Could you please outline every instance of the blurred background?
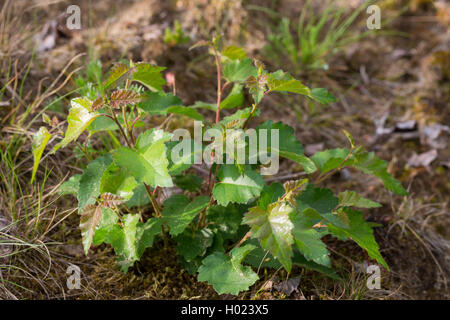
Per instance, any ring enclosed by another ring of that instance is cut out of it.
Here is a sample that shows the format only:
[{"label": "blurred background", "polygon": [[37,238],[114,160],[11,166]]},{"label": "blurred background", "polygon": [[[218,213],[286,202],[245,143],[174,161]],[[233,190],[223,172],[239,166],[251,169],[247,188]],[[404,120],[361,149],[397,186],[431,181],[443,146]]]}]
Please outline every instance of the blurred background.
[{"label": "blurred background", "polygon": [[[70,98],[89,93],[91,87],[105,79],[105,75],[114,62],[124,59],[150,62],[167,68],[165,72],[175,74],[177,94],[186,106],[200,101],[215,101],[215,67],[206,50],[188,50],[196,42],[221,34],[226,44],[241,46],[252,56],[263,62],[268,70],[284,69],[310,87],[326,87],[339,101],[325,107],[291,95],[270,96],[261,103],[261,120],[281,120],[294,128],[308,155],[324,149],[345,146],[346,140],[340,129],[347,129],[355,138],[356,142],[389,162],[389,171],[411,192],[408,197],[393,196],[376,180],[352,171],[342,171],[327,183],[338,192],[350,188],[384,205],[367,213],[368,220],[381,224],[374,233],[391,271],[382,271],[382,290],[368,290],[366,286],[367,275],[363,272],[364,252],[355,244],[327,239],[334,266],[345,280],[336,282],[316,273],[300,269],[293,270],[301,279],[290,295],[276,288],[283,274],[272,277],[270,270],[264,271],[266,281],[258,282],[252,290],[241,294],[236,298],[251,298],[259,290],[258,299],[446,299],[450,297],[448,286],[450,259],[449,225],[450,175],[450,84],[450,4],[446,1],[416,0],[349,1],[255,0],[125,0],[121,1],[105,0],[0,0],[0,299],[178,299],[183,298],[212,299],[219,298],[213,289],[181,269],[176,262],[174,248],[153,247],[130,272],[124,274],[114,267],[115,258],[111,248],[103,245],[96,248],[86,257],[81,247],[75,198],[59,193],[57,188],[73,174],[81,172],[86,165],[77,148],[67,148],[49,157],[45,151],[34,182],[29,183],[33,168],[32,140],[39,127],[47,123],[64,128]],[[72,263],[81,268],[81,290],[68,290],[66,269]],[[378,5],[381,23],[374,27],[366,8],[371,4]],[[76,4],[80,10],[80,28],[73,28],[73,11],[67,12],[67,7]],[[283,161],[279,175],[287,176],[300,168]],[[149,120],[148,127],[160,124],[164,119],[156,117]],[[93,150],[99,142],[94,138],[88,144]]]}]

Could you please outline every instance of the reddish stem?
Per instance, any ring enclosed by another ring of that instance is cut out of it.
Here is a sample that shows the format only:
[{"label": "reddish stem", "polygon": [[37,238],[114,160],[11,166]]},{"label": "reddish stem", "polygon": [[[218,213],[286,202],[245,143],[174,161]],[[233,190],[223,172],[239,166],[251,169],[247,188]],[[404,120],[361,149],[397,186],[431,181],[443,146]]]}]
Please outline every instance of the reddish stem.
[{"label": "reddish stem", "polygon": [[217,94],[217,100],[216,119],[216,123],[220,122],[219,121],[220,115],[220,105],[222,92],[221,83],[221,74],[220,61],[220,57],[215,49],[214,48],[215,54],[216,65],[217,73],[217,81],[218,85]]}]

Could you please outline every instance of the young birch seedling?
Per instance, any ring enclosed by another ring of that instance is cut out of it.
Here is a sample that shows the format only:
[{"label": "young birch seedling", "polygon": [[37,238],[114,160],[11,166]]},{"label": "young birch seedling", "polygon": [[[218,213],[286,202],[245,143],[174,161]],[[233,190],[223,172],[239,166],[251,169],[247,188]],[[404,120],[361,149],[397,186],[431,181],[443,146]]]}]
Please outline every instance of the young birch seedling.
[{"label": "young birch seedling", "polygon": [[[104,94],[93,100],[83,97],[73,98],[67,119],[68,126],[61,141],[53,148],[53,152],[77,141],[84,131],[89,131],[89,137],[107,132],[114,138],[110,148],[96,151],[97,157],[89,163],[83,173],[72,177],[60,187],[60,192],[77,196],[83,247],[86,255],[93,244],[110,243],[118,257],[118,264],[125,273],[159,237],[176,243],[179,263],[192,274],[198,273],[198,280],[210,283],[219,294],[237,294],[253,285],[260,278],[255,271],[262,267],[277,268],[284,267],[289,273],[294,264],[321,272],[335,279],[339,278],[332,268],[327,248],[321,239],[328,233],[342,240],[352,239],[380,264],[388,268],[374,239],[371,223],[366,222],[358,208],[373,208],[381,205],[350,190],[335,195],[332,190],[319,186],[331,175],[345,167],[352,167],[379,178],[390,191],[402,195],[407,194],[402,185],[387,172],[387,164],[372,153],[356,146],[347,132],[351,147],[321,151],[310,157],[305,156],[302,144],[296,139],[293,128],[280,122],[267,121],[253,129],[249,128],[252,118],[260,116],[259,104],[267,95],[282,92],[298,94],[321,103],[333,101],[334,97],[324,88],[311,89],[284,71],[268,72],[261,63],[248,57],[244,50],[235,46],[221,47],[216,39],[193,46],[207,46],[215,59],[217,77],[217,99],[215,103],[199,102],[192,106],[183,106],[181,99],[162,90],[166,83],[162,75],[164,68],[145,63],[117,63],[100,89]],[[142,130],[144,117],[170,114],[182,115],[194,119],[201,139],[180,139],[180,135],[165,131],[162,126]],[[304,179],[282,183],[266,184],[262,174],[277,174],[269,168],[280,157],[298,163],[308,176]],[[32,147],[37,164],[51,133],[41,128]],[[202,157],[209,160],[209,174],[205,180],[187,170]],[[185,194],[174,194],[162,202],[159,195],[162,189],[175,186],[185,190]],[[212,113],[213,123],[206,121],[198,108]],[[238,109],[232,116],[221,117],[222,109]],[[138,209],[149,205],[152,215],[141,215]],[[249,93],[253,101],[245,108],[244,91]],[[233,140],[233,149],[223,143]],[[231,88],[225,97],[225,88]]]}]

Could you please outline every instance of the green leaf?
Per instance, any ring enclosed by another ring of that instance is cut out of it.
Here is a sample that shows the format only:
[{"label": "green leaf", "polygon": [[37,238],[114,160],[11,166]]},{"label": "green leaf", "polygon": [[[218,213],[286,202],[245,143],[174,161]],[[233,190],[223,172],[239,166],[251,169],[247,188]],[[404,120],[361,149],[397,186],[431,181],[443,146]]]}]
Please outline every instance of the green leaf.
[{"label": "green leaf", "polygon": [[118,130],[118,127],[114,120],[104,116],[102,116],[94,119],[91,123],[88,128],[89,133],[94,133],[104,131],[111,131]]},{"label": "green leaf", "polygon": [[349,222],[349,228],[345,229],[333,225],[329,225],[328,228],[331,233],[337,236],[341,239],[347,237],[352,238],[358,245],[366,250],[371,258],[375,259],[389,270],[389,267],[381,255],[379,251],[379,247],[375,240],[371,226],[363,218],[362,212],[357,211],[349,208],[344,208],[344,211],[348,218]]},{"label": "green leaf", "polygon": [[87,255],[91,245],[94,236],[95,230],[101,219],[102,214],[101,207],[93,204],[90,204],[83,208],[81,212],[80,222],[80,226],[82,238],[82,242],[85,254]]},{"label": "green leaf", "polygon": [[135,261],[139,260],[147,247],[152,246],[155,236],[161,232],[162,221],[158,218],[151,218],[147,220],[145,224],[139,222],[140,218],[140,214],[127,214],[122,217],[122,226],[115,224],[110,227],[104,241],[112,245],[118,257],[118,264],[121,268],[123,272],[127,272],[129,267],[133,265]]},{"label": "green leaf", "polygon": [[52,135],[51,135],[45,127],[40,127],[40,128],[37,133],[33,136],[32,150],[34,161],[32,176],[30,183],[33,183],[39,164],[41,158],[44,150],[46,146]]},{"label": "green leaf", "polygon": [[118,225],[114,225],[114,227],[109,233],[104,242],[110,243],[113,247],[115,252],[118,256],[118,264],[123,272],[127,272],[129,267],[133,265],[135,261],[139,260],[138,249],[138,243],[137,232],[140,216],[139,214],[126,214],[122,219],[122,228]]},{"label": "green leaf", "polygon": [[303,85],[300,81],[295,79],[283,80],[278,80],[272,77],[268,77],[268,86],[270,91],[288,92],[300,94],[308,96],[311,96],[311,91],[307,86]]},{"label": "green leaf", "polygon": [[252,245],[245,245],[231,250],[230,257],[221,252],[216,252],[208,256],[202,261],[202,265],[199,269],[198,281],[206,281],[212,285],[218,294],[232,294],[237,295],[239,292],[247,290],[252,285],[259,279],[258,275],[249,267],[241,264],[244,257],[256,247]]},{"label": "green leaf", "polygon": [[270,135],[272,130],[279,130],[279,145],[278,150],[281,151],[289,152],[301,155],[304,153],[304,149],[301,143],[296,139],[294,129],[291,127],[281,122],[277,122],[275,123],[271,120],[265,122],[257,127],[258,135],[262,135],[260,131],[264,129],[268,131],[266,137],[268,148],[273,148],[271,142]]},{"label": "green leaf", "polygon": [[172,187],[173,184],[167,168],[168,162],[165,150],[165,146],[163,142],[159,141],[147,147],[143,153],[139,153],[132,149],[123,147],[115,151],[114,156],[114,160],[117,165],[131,173],[136,180],[150,185],[154,187],[158,186],[163,187]]},{"label": "green leaf", "polygon": [[99,114],[90,111],[92,103],[89,99],[85,98],[76,98],[71,100],[71,107],[67,118],[68,126],[64,136],[63,140],[54,147],[52,152],[54,152],[60,148],[64,148],[66,146],[71,142],[77,139],[82,132],[91,124],[93,120],[99,116]]},{"label": "green leaf", "polygon": [[192,108],[206,109],[207,110],[213,111],[215,112],[217,108],[216,104],[212,103],[209,103],[200,101],[196,101],[194,104],[194,105],[189,106]]},{"label": "green leaf", "polygon": [[169,113],[183,115],[199,121],[203,121],[203,115],[202,115],[199,113],[193,108],[182,106],[171,106],[166,109],[167,112]]},{"label": "green leaf", "polygon": [[355,150],[353,154],[349,156],[350,150],[346,149],[334,149],[322,151],[314,154],[311,158],[323,174],[337,168],[348,166],[356,168],[367,174],[373,175],[381,179],[388,190],[400,195],[406,195],[408,194],[399,181],[392,177],[387,171],[387,162],[375,156],[374,152],[367,152],[360,147]]},{"label": "green leaf", "polygon": [[306,188],[297,198],[297,205],[300,211],[304,209],[309,207],[314,209],[321,214],[331,212],[337,207],[338,203],[338,199],[334,196],[332,190],[325,188],[315,188],[313,184],[309,183]]},{"label": "green leaf", "polygon": [[203,149],[201,144],[192,139],[182,139],[182,141],[172,141],[165,143],[168,149],[167,153],[169,161],[169,173],[172,175],[179,175],[184,171],[190,168],[195,162],[197,157],[202,155]]},{"label": "green leaf", "polygon": [[294,227],[292,233],[294,237],[295,243],[298,249],[303,255],[307,259],[328,267],[331,267],[328,251],[325,244],[321,240],[323,234],[315,229],[311,228],[314,224],[311,219],[306,216],[302,214],[298,214],[293,220]]},{"label": "green leaf", "polygon": [[344,207],[351,207],[368,208],[372,208],[381,207],[381,204],[380,204],[369,199],[364,198],[357,194],[356,192],[352,191],[343,191],[345,192],[341,192],[338,196],[339,202],[339,206]]},{"label": "green leaf", "polygon": [[291,80],[295,79],[287,72],[284,72],[284,71],[280,69],[276,71],[269,74],[268,77],[269,79],[282,80]]},{"label": "green leaf", "polygon": [[208,222],[211,222],[210,228],[217,233],[221,234],[224,240],[231,239],[235,238],[237,234],[238,230],[241,225],[243,214],[247,211],[245,206],[233,204],[229,204],[228,206],[224,207],[225,206],[214,205],[208,208],[207,213]]},{"label": "green leaf", "polygon": [[138,258],[140,259],[144,252],[147,247],[152,247],[154,239],[161,231],[162,219],[158,218],[150,218],[144,223],[146,224],[139,223],[137,227],[137,236],[138,240],[137,253]]},{"label": "green leaf", "polygon": [[225,206],[229,203],[232,202],[245,204],[250,200],[259,196],[264,186],[264,181],[260,174],[250,169],[247,165],[242,176],[237,166],[231,165],[224,165],[220,167],[218,175],[219,181],[215,185],[212,192],[215,200],[217,200],[218,204]]},{"label": "green leaf", "polygon": [[165,222],[166,222],[170,229],[170,233],[172,236],[176,236],[182,233],[185,229],[192,221],[202,210],[208,206],[209,202],[209,197],[205,196],[196,197],[191,203],[185,194],[177,194],[173,195],[164,202],[163,218]]},{"label": "green leaf", "polygon": [[107,155],[99,157],[90,163],[84,171],[80,179],[79,185],[79,189],[77,197],[78,201],[78,207],[79,213],[86,205],[93,204],[100,193],[101,180],[105,171],[112,162],[111,155],[107,154]]},{"label": "green leaf", "polygon": [[254,77],[256,76],[251,76],[246,79],[245,84],[253,98],[255,104],[259,104],[260,102],[263,98],[267,89],[267,76],[265,74]]},{"label": "green leaf", "polygon": [[312,270],[322,273],[335,280],[341,280],[341,279],[336,273],[333,269],[306,259],[302,254],[297,251],[294,251],[293,264],[296,265]]},{"label": "green leaf", "polygon": [[190,261],[186,261],[183,256],[179,255],[177,257],[177,261],[183,269],[189,273],[189,275],[194,276],[196,275],[200,266],[202,261],[202,257],[198,257],[195,259]]},{"label": "green leaf", "polygon": [[243,85],[239,84],[235,83],[237,84],[234,84],[233,88],[229,94],[220,104],[220,109],[229,109],[242,106],[244,102],[243,87]]},{"label": "green leaf", "polygon": [[174,181],[176,186],[182,189],[187,191],[194,192],[200,189],[202,185],[203,181],[202,178],[196,175],[192,174],[188,174],[184,175],[181,175],[174,177]]},{"label": "green leaf", "polygon": [[163,67],[153,66],[149,64],[145,63],[138,63],[135,68],[136,70],[132,76],[132,80],[139,82],[145,86],[149,89],[153,91],[162,91],[162,86],[166,84],[166,82],[162,76],[160,72],[166,69]]},{"label": "green leaf", "polygon": [[315,88],[311,90],[311,97],[312,99],[317,101],[322,104],[327,105],[327,104],[336,102],[337,100],[332,94],[327,91],[327,89],[323,88]]},{"label": "green leaf", "polygon": [[165,31],[164,38],[164,42],[170,46],[180,45],[189,42],[190,38],[189,36],[185,35],[178,20],[175,20],[173,30],[169,29],[171,28],[166,28]]},{"label": "green leaf", "polygon": [[177,250],[179,254],[183,256],[185,260],[189,262],[199,256],[203,256],[206,252],[207,248],[209,248],[213,243],[214,234],[209,228],[204,228],[194,233],[190,229],[186,229],[182,234],[178,235],[176,239],[177,243]]},{"label": "green leaf", "polygon": [[262,247],[267,250],[282,263],[288,272],[290,272],[292,265],[291,259],[293,254],[292,247],[294,240],[291,233],[293,226],[289,216],[294,210],[292,207],[285,202],[276,202],[268,206],[266,211],[259,207],[254,207],[244,216],[243,223],[249,225],[251,229],[252,238],[257,238],[260,242]]},{"label": "green leaf", "polygon": [[232,45],[224,48],[221,53],[222,55],[223,56],[231,60],[237,60],[245,58],[247,58],[247,55],[244,49],[233,45]]},{"label": "green leaf", "polygon": [[279,149],[279,154],[280,156],[291,160],[296,162],[302,166],[306,173],[310,174],[314,172],[318,169],[317,168],[312,160],[307,157],[303,155],[300,155],[296,153],[280,150]]},{"label": "green leaf", "polygon": [[367,174],[373,175],[381,179],[387,189],[395,193],[404,196],[409,194],[403,187],[400,182],[391,176],[387,171],[387,162],[375,156],[374,152],[356,152],[349,161],[348,165],[350,165],[358,169]]},{"label": "green leaf", "polygon": [[284,186],[277,182],[267,186],[267,184],[264,188],[258,201],[258,206],[263,209],[266,210],[268,206],[272,203],[277,202],[285,193],[285,191]]},{"label": "green leaf", "polygon": [[158,92],[145,92],[141,98],[141,102],[137,105],[146,112],[152,115],[166,115],[166,111],[168,107],[182,105],[182,100],[176,96],[170,93]]},{"label": "green leaf", "polygon": [[225,126],[229,125],[230,122],[240,121],[240,125],[235,127],[239,127],[242,126],[249,117],[253,117],[261,115],[259,109],[256,109],[252,114],[252,108],[244,108],[246,109],[241,109],[232,114],[232,115],[224,117],[224,118],[219,122]]},{"label": "green leaf", "polygon": [[277,269],[282,268],[282,264],[267,250],[263,249],[257,239],[250,239],[246,241],[245,240],[244,245],[254,245],[256,248],[247,255],[244,260],[244,263],[248,264],[256,268],[266,268]]},{"label": "green leaf", "polygon": [[59,194],[62,195],[73,194],[71,195],[77,196],[77,195],[79,191],[80,180],[82,175],[81,174],[77,174],[69,178],[69,180],[65,181],[58,189]]},{"label": "green leaf", "polygon": [[99,245],[104,242],[107,237],[119,220],[119,216],[113,209],[101,207],[102,212],[100,221],[95,231],[94,237],[92,243],[94,245]]},{"label": "green leaf", "polygon": [[356,148],[354,139],[353,136],[346,130],[344,129],[342,130],[345,135],[349,141],[351,145],[352,149]]},{"label": "green leaf", "polygon": [[134,177],[129,175],[127,171],[121,170],[122,169],[112,162],[105,171],[101,179],[100,188],[100,194],[109,193],[114,194],[125,200],[129,200],[133,195],[133,191],[138,185]]},{"label": "green leaf", "polygon": [[248,77],[252,76],[256,77],[258,76],[258,72],[257,68],[253,65],[252,60],[248,58],[245,59],[228,61],[228,62],[224,64],[223,72],[226,79],[230,82],[244,82]]},{"label": "green leaf", "polygon": [[[249,264],[256,268],[267,268],[278,269],[282,267],[280,263],[273,255],[261,248],[257,240],[255,239],[249,239],[244,244],[250,243],[258,247],[247,255],[244,262]],[[318,264],[312,261],[307,260],[301,253],[294,249],[294,254],[292,260],[293,264],[315,271],[323,273],[331,278],[336,280],[340,280],[340,278],[333,269]]]},{"label": "green leaf", "polygon": [[126,203],[126,205],[130,208],[135,207],[144,206],[150,203],[150,200],[146,189],[144,184],[140,183],[133,191],[133,196]]},{"label": "green leaf", "polygon": [[[305,172],[310,173],[317,171],[315,164],[310,159],[303,155],[304,149],[301,143],[296,138],[293,128],[280,122],[274,123],[270,120],[265,122],[257,127],[257,129],[259,142],[264,134],[262,130],[267,130],[265,136],[267,143],[267,149],[262,149],[260,145],[264,145],[260,141],[259,144],[259,154],[268,152],[274,152],[283,157],[294,161],[300,164],[304,168]],[[271,134],[272,136],[272,130],[278,130],[279,139],[278,142],[278,148],[272,144]],[[250,157],[254,157],[257,155],[250,155]]]},{"label": "green leaf", "polygon": [[128,66],[123,63],[117,63],[111,70],[109,75],[107,79],[104,83],[104,88],[106,89],[108,88],[123,76],[129,71],[129,70]]},{"label": "green leaf", "polygon": [[313,155],[311,159],[316,165],[322,173],[325,173],[340,167],[344,162],[351,150],[338,148],[336,149],[330,149],[318,152]]},{"label": "green leaf", "polygon": [[304,209],[314,209],[308,211],[309,216],[318,219],[316,220],[324,219],[328,222],[332,223],[343,228],[347,227],[345,223],[337,216],[337,214],[332,213],[338,205],[338,198],[336,198],[331,190],[324,188],[315,188],[313,184],[308,184],[306,188],[297,198],[297,207],[300,213],[301,214],[305,214]]},{"label": "green leaf", "polygon": [[140,134],[137,139],[136,144],[136,148],[141,152],[145,151],[145,149],[153,144],[158,143],[156,142],[164,143],[168,141],[172,138],[172,134],[163,130],[159,129],[152,128]]}]

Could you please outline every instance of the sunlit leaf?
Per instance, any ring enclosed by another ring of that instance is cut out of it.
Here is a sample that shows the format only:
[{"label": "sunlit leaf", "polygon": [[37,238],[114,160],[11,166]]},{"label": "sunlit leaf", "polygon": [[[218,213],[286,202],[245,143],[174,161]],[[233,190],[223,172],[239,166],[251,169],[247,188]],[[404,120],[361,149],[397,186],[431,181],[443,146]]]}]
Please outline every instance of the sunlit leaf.
[{"label": "sunlit leaf", "polygon": [[102,212],[100,221],[95,231],[94,237],[91,245],[99,245],[103,243],[113,229],[115,225],[117,225],[119,218],[118,214],[114,210],[107,208],[102,207],[101,210]]},{"label": "sunlit leaf", "polygon": [[104,242],[110,243],[114,249],[115,252],[118,257],[118,264],[123,272],[127,272],[129,267],[133,265],[139,258],[137,246],[138,242],[137,232],[137,228],[139,221],[139,214],[126,214],[122,219],[122,226],[114,225],[114,227],[109,233]]},{"label": "sunlit leaf", "polygon": [[311,96],[311,91],[307,86],[303,85],[300,81],[295,79],[285,80],[278,80],[273,78],[269,78],[268,85],[270,91],[288,92],[300,94],[308,96]]},{"label": "sunlit leaf", "polygon": [[233,45],[232,45],[224,48],[221,53],[222,55],[223,56],[231,60],[236,60],[240,59],[247,58],[247,55],[244,49]]},{"label": "sunlit leaf", "polygon": [[94,133],[102,131],[111,131],[118,130],[118,127],[116,123],[110,118],[103,116],[94,119],[91,123],[88,128],[89,133]]},{"label": "sunlit leaf", "polygon": [[76,98],[71,100],[71,107],[67,118],[68,126],[64,136],[63,140],[54,147],[53,152],[60,148],[64,148],[66,146],[71,142],[77,139],[82,132],[90,125],[93,120],[99,116],[99,114],[90,111],[91,106],[92,102],[86,98]]},{"label": "sunlit leaf", "polygon": [[101,179],[100,188],[100,193],[111,193],[116,195],[125,200],[129,200],[133,195],[133,191],[138,185],[134,177],[129,175],[125,170],[120,170],[122,169],[113,163],[108,166]]},{"label": "sunlit leaf", "polygon": [[37,133],[33,136],[32,150],[34,161],[32,176],[30,183],[33,183],[43,152],[48,142],[52,136],[45,127],[40,127],[40,128]]},{"label": "sunlit leaf", "polygon": [[285,202],[276,202],[268,206],[266,210],[259,207],[252,207],[244,217],[243,223],[250,225],[252,237],[259,240],[262,247],[267,250],[282,263],[288,272],[290,272],[292,265],[291,259],[293,254],[292,247],[294,240],[292,234],[293,225],[289,216],[294,210],[290,205]]},{"label": "sunlit leaf", "polygon": [[58,189],[59,194],[62,195],[73,194],[71,195],[77,196],[77,194],[79,190],[80,180],[82,175],[80,174],[76,174],[63,183]]},{"label": "sunlit leaf", "polygon": [[82,241],[85,254],[87,255],[93,239],[95,231],[95,229],[99,223],[102,215],[101,207],[97,205],[91,204],[83,208],[81,212],[80,222],[80,226],[82,237]]},{"label": "sunlit leaf", "polygon": [[142,182],[150,185],[154,187],[158,186],[163,187],[169,187],[173,186],[172,180],[168,172],[167,165],[168,167],[168,161],[165,152],[165,145],[162,143],[156,143],[147,148],[144,153],[139,153],[132,149],[123,147],[115,151],[114,156],[114,160],[117,165],[123,169],[127,170],[138,182]]},{"label": "sunlit leaf", "polygon": [[162,91],[162,86],[166,84],[166,82],[160,72],[166,69],[163,67],[153,66],[149,64],[145,63],[138,63],[135,68],[136,70],[132,76],[132,80],[139,82],[145,86],[149,89],[153,91]]},{"label": "sunlit leaf", "polygon": [[145,224],[139,222],[140,214],[127,214],[122,219],[122,226],[114,225],[109,232],[105,239],[105,242],[110,243],[118,256],[118,264],[121,268],[123,272],[127,272],[129,267],[133,265],[135,261],[138,261],[147,247],[152,246],[155,236],[161,232],[161,220],[157,218],[148,219]]},{"label": "sunlit leaf", "polygon": [[144,152],[146,148],[147,148],[153,144],[157,143],[157,142],[161,144],[167,142],[172,138],[172,134],[161,129],[157,129],[153,128],[148,130],[147,130],[140,134],[137,139],[136,144],[136,148],[140,151]]},{"label": "sunlit leaf", "polygon": [[248,77],[252,76],[256,77],[258,74],[258,70],[253,64],[251,59],[247,58],[245,59],[237,60],[233,60],[225,63],[223,70],[224,75],[227,80],[231,82],[244,82]]},{"label": "sunlit leaf", "polygon": [[246,203],[250,200],[259,196],[264,186],[264,181],[261,175],[249,168],[245,169],[243,176],[235,165],[223,165],[219,170],[218,176],[219,180],[215,185],[212,192],[215,200],[221,205],[224,206],[231,202],[238,203]]}]

